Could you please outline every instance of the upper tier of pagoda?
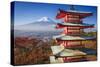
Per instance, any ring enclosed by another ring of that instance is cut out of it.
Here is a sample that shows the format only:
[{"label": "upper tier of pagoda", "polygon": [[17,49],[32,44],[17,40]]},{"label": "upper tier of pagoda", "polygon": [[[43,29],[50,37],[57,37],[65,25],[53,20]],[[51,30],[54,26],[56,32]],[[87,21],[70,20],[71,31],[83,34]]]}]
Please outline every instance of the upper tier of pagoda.
[{"label": "upper tier of pagoda", "polygon": [[72,10],[65,11],[61,9],[59,9],[59,12],[57,14],[56,19],[61,19],[65,17],[67,15],[75,15],[79,16],[80,19],[93,15],[92,14],[91,12],[85,12]]}]

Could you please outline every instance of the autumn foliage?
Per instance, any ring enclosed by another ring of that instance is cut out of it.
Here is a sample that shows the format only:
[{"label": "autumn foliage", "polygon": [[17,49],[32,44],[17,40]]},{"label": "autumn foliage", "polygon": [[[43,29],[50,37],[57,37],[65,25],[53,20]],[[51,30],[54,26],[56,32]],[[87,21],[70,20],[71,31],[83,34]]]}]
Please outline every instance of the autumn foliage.
[{"label": "autumn foliage", "polygon": [[17,37],[15,38],[15,42],[14,47],[15,45],[14,50],[14,64],[16,65],[31,64],[44,64],[47,63],[45,64],[49,63],[49,57],[52,53],[50,48],[50,44],[49,46],[48,42],[44,42],[41,40],[36,38],[22,37]]}]

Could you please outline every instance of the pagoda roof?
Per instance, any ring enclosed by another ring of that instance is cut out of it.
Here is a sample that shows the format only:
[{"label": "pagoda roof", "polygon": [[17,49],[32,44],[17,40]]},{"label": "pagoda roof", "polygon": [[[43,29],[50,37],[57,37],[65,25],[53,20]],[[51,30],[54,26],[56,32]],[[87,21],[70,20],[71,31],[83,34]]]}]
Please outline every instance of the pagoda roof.
[{"label": "pagoda roof", "polygon": [[67,41],[65,40],[74,41],[75,40],[76,41],[80,40],[78,41],[85,40],[92,40],[96,37],[92,37],[80,36],[71,36],[63,34],[62,35],[54,36],[53,38],[58,40],[62,40],[65,41],[63,40]]},{"label": "pagoda roof", "polygon": [[86,14],[91,13],[93,12],[89,12],[79,11],[72,10],[68,10],[65,12],[75,13],[80,14],[78,13],[82,14]]},{"label": "pagoda roof", "polygon": [[[86,53],[88,55],[96,55],[97,54],[97,50],[96,49],[84,48],[78,48],[76,49]],[[75,50],[75,48],[72,49]]]},{"label": "pagoda roof", "polygon": [[56,25],[64,27],[66,26],[75,27],[82,27],[87,28],[94,27],[94,24],[90,24],[82,23],[78,24],[74,23],[69,23],[65,22],[63,23],[59,23]]},{"label": "pagoda roof", "polygon": [[[83,56],[87,54],[83,52],[82,51],[69,49],[65,49],[61,46],[51,46],[51,47],[53,54],[54,55],[63,57],[68,56],[66,57],[73,56]],[[56,50],[57,53],[55,53]],[[58,50],[59,50],[59,51],[58,52]]]},{"label": "pagoda roof", "polygon": [[53,54],[54,55],[55,55],[62,51],[63,49],[64,51],[64,47],[62,46],[51,46],[51,47]]},{"label": "pagoda roof", "polygon": [[61,58],[56,58],[55,56],[51,56],[49,57],[50,59],[50,63],[64,63],[63,59]]},{"label": "pagoda roof", "polygon": [[73,15],[71,14],[75,15],[79,15],[81,17],[79,18],[84,18],[92,15],[92,12],[86,12],[80,11],[70,10],[64,11],[66,10],[59,9],[59,14],[58,12],[56,18],[59,19],[60,19],[66,16],[66,14],[70,14]]}]

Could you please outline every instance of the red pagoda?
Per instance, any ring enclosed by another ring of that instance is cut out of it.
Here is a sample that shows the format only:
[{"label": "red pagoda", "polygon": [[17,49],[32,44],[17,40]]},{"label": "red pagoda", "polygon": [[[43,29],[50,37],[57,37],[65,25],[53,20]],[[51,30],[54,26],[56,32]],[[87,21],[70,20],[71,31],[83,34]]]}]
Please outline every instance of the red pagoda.
[{"label": "red pagoda", "polygon": [[88,53],[84,51],[91,51],[90,49],[86,49],[84,43],[83,45],[82,41],[89,40],[94,40],[95,37],[90,37],[92,36],[86,37],[88,36],[83,36],[84,32],[84,30],[82,29],[89,28],[94,28],[94,24],[89,24],[83,23],[82,19],[83,20],[85,18],[94,15],[90,12],[88,12],[76,11],[73,6],[72,6],[70,10],[66,11],[65,11],[61,9],[60,8],[57,14],[56,19],[60,19],[63,20],[62,23],[58,23],[56,26],[57,29],[64,29],[62,33],[61,31],[61,35],[55,36],[52,38],[56,41],[57,45],[53,46],[51,46],[52,51],[53,55],[51,56],[50,57],[50,63],[58,63],[71,62],[82,61],[87,60],[86,57],[87,56],[89,52]]}]

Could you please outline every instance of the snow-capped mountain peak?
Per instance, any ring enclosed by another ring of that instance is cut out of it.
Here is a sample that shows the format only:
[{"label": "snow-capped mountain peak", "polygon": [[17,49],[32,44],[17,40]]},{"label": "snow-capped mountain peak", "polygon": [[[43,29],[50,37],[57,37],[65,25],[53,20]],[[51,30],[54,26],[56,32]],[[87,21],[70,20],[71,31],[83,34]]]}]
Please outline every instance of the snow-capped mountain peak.
[{"label": "snow-capped mountain peak", "polygon": [[38,20],[36,21],[41,22],[54,22],[54,21],[47,17],[43,17]]},{"label": "snow-capped mountain peak", "polygon": [[48,17],[43,17],[40,19],[36,21],[48,21]]}]

